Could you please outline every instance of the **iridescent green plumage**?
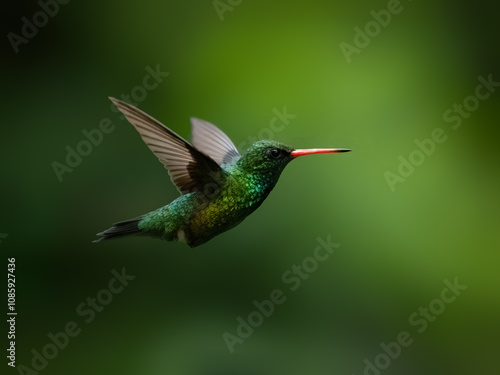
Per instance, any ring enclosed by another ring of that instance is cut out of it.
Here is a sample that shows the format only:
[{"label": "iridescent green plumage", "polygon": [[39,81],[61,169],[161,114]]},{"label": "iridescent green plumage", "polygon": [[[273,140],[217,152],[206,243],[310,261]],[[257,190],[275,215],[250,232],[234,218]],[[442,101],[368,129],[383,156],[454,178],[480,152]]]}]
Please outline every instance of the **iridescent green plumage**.
[{"label": "iridescent green plumage", "polygon": [[276,141],[256,141],[241,157],[229,138],[215,126],[202,120],[192,119],[193,127],[193,146],[153,118],[129,104],[110,98],[138,131],[147,145],[165,166],[182,195],[168,205],[134,219],[118,223],[98,235],[103,237],[98,240],[133,234],[139,234],[162,238],[168,241],[184,241],[191,247],[197,246],[206,242],[219,234],[236,226],[261,205],[276,184],[282,171],[294,157],[310,153],[333,152],[344,152],[348,149],[297,150]]},{"label": "iridescent green plumage", "polygon": [[[143,216],[138,226],[143,233],[160,237],[166,240],[177,240],[184,241],[191,246],[196,246],[237,225],[262,204],[277,182],[281,171],[292,158],[289,153],[294,149],[276,142],[266,141],[260,141],[253,145],[234,165],[225,167],[228,175],[224,185],[220,186],[211,186],[205,191],[194,192],[183,195],[168,205]],[[283,150],[283,158],[271,160],[271,156],[264,156],[272,148]]]}]

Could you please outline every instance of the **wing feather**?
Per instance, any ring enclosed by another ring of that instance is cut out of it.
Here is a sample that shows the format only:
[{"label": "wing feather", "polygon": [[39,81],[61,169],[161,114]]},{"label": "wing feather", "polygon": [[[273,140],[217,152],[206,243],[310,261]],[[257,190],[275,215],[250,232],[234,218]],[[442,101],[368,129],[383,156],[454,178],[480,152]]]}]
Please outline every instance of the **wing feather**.
[{"label": "wing feather", "polygon": [[182,194],[194,191],[202,191],[208,183],[215,183],[219,186],[225,182],[226,174],[224,170],[211,157],[198,150],[183,139],[177,134],[149,115],[130,104],[114,98],[109,98],[136,129],[145,143],[149,148],[158,158],[168,171],[173,182]]},{"label": "wing feather", "polygon": [[239,159],[240,155],[237,149],[227,135],[214,125],[206,121],[195,118],[191,118],[192,130],[192,140],[193,144],[196,148],[216,161],[219,165],[232,163]]}]

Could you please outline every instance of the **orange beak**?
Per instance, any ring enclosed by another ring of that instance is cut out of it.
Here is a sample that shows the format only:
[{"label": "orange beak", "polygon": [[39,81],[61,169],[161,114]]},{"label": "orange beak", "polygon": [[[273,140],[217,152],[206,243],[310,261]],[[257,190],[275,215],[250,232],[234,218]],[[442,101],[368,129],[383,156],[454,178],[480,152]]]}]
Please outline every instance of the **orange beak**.
[{"label": "orange beak", "polygon": [[331,149],[297,149],[291,152],[291,156],[296,157],[306,155],[316,154],[325,153],[339,153],[352,151],[350,149],[340,148],[333,148]]}]

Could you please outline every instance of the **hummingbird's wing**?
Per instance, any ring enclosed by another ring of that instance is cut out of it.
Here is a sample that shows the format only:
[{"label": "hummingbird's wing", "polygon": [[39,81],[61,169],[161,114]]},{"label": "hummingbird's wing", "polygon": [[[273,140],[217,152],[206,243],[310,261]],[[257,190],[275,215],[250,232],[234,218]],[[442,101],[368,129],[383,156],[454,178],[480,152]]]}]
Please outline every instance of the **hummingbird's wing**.
[{"label": "hummingbird's wing", "polygon": [[239,159],[240,155],[236,147],[227,135],[214,125],[206,121],[195,118],[191,118],[192,130],[192,143],[196,148],[216,161],[219,165],[232,163]]},{"label": "hummingbird's wing", "polygon": [[203,191],[208,184],[216,183],[219,187],[225,183],[227,175],[225,171],[212,159],[196,149],[174,132],[158,121],[149,115],[132,105],[117,99],[110,97],[110,99],[139,133],[144,142],[166,168],[173,182],[181,193],[184,194],[195,191]]}]

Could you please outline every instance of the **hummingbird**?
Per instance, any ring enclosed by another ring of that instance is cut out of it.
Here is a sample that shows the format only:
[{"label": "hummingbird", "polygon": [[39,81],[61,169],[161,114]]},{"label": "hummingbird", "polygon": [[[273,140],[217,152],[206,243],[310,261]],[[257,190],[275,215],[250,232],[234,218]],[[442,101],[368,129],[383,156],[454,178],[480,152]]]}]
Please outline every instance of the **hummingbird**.
[{"label": "hummingbird", "polygon": [[169,204],[135,218],[115,223],[112,227],[97,234],[100,238],[93,242],[135,234],[160,238],[164,240],[184,242],[191,247],[195,247],[236,226],[261,205],[275,186],[282,172],[289,162],[300,156],[325,153],[338,153],[351,151],[344,148],[295,149],[282,143],[272,140],[261,140],[254,143],[241,155],[229,137],[212,123],[191,117],[192,137],[191,144],[154,118],[129,103],[110,97],[110,99],[139,133],[142,139],[168,171],[172,181],[179,191],[181,195]]}]

